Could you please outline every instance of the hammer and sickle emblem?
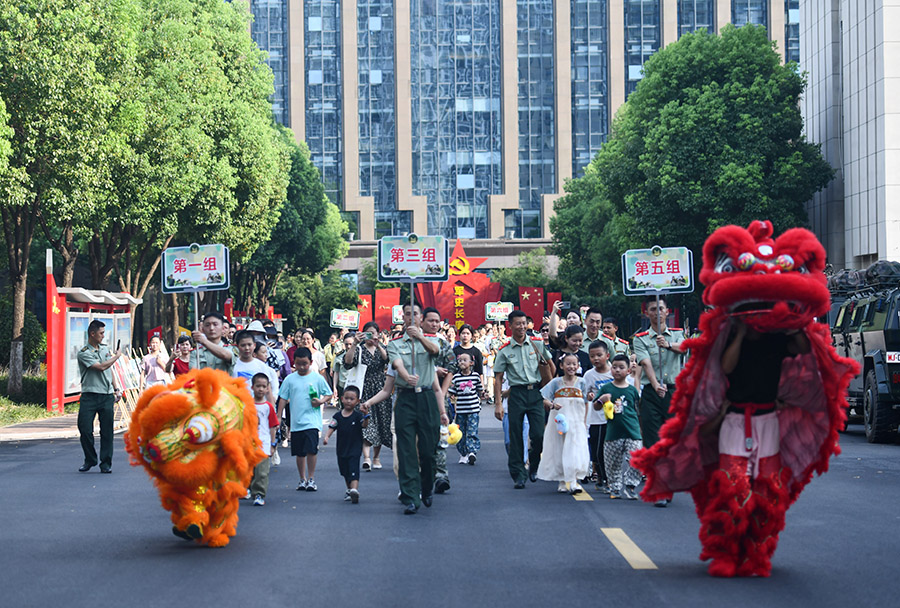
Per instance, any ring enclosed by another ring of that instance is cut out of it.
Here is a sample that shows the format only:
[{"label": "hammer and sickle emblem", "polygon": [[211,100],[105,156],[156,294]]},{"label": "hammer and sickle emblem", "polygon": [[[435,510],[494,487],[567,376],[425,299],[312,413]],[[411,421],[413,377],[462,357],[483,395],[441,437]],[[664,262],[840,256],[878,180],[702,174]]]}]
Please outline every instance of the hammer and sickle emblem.
[{"label": "hammer and sickle emblem", "polygon": [[452,275],[466,275],[470,273],[470,266],[468,258],[454,258],[449,263],[449,273]]}]

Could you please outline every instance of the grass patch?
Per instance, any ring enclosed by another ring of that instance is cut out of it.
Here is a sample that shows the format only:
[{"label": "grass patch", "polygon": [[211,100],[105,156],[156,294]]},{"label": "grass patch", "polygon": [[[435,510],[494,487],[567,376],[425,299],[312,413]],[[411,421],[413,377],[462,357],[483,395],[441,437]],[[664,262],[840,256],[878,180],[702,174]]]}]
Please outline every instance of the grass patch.
[{"label": "grass patch", "polygon": [[[23,377],[23,390],[21,395],[11,398],[7,396],[8,371],[0,369],[0,427],[53,417],[55,414],[47,411],[45,402],[47,381],[45,371],[34,373],[26,373]],[[78,403],[65,404],[65,413],[69,414],[78,411]]]}]

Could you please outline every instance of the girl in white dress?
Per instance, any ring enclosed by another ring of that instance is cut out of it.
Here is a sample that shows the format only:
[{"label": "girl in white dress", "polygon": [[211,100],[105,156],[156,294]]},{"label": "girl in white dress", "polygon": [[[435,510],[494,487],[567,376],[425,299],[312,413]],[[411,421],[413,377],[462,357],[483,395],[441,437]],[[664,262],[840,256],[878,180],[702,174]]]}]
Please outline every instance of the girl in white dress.
[{"label": "girl in white dress", "polygon": [[[568,354],[561,360],[564,376],[555,378],[541,389],[545,407],[550,408],[550,416],[545,428],[542,457],[536,476],[543,480],[559,482],[558,492],[576,494],[583,490],[577,481],[588,474],[590,463],[590,457],[587,442],[586,420],[587,412],[584,399],[585,390],[582,378],[578,377],[579,359],[573,354]],[[565,416],[568,428],[566,432],[561,435],[555,418],[559,412]]]}]

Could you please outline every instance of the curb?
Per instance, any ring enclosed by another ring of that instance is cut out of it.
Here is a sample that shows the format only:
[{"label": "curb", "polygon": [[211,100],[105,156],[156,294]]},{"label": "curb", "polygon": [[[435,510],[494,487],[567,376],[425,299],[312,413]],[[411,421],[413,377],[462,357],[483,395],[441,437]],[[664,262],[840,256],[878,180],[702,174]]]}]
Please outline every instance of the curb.
[{"label": "curb", "polygon": [[[79,438],[80,434],[77,428],[60,431],[56,430],[52,431],[39,431],[19,433],[5,433],[0,430],[0,443],[14,442],[19,441],[28,441],[49,440]],[[127,430],[127,425],[123,425],[117,424],[114,428],[114,434],[120,434]],[[94,432],[99,432],[96,428]]]}]

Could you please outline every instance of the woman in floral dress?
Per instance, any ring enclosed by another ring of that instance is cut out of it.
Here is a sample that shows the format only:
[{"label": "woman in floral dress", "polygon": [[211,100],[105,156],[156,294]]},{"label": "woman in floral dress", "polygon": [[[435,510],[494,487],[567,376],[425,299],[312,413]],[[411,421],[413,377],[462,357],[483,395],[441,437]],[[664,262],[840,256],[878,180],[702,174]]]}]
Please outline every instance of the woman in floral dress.
[{"label": "woman in floral dress", "polygon": [[[360,400],[361,404],[375,395],[384,387],[388,358],[385,348],[378,339],[380,330],[375,322],[368,322],[363,329],[363,334],[357,334],[357,344],[345,354],[344,366],[351,371],[360,363],[366,367]],[[382,445],[392,448],[391,423],[392,407],[390,398],[380,402],[369,404],[371,417],[368,426],[363,429],[363,471],[383,468],[379,458]],[[370,448],[374,448],[373,459],[370,459]]]}]

